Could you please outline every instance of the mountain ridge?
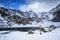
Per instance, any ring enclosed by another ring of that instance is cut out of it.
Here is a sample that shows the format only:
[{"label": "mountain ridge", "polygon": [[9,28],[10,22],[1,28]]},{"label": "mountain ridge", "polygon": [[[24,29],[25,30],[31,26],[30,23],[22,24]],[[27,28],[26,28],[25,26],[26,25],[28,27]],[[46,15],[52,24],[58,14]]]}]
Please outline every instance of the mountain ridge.
[{"label": "mountain ridge", "polygon": [[[57,13],[60,13],[60,4],[48,12],[46,12],[36,13],[31,10],[29,11],[23,12],[19,10],[14,9],[10,9],[2,7],[0,7],[0,14],[2,18],[6,21],[8,22],[5,22],[9,25],[11,25],[11,23],[16,23],[20,25],[21,24],[25,25],[28,24],[33,24],[30,22],[36,21],[37,23],[47,21],[60,22],[60,17],[59,19],[60,15],[60,14]],[[1,20],[1,19],[0,18],[0,20]]]}]

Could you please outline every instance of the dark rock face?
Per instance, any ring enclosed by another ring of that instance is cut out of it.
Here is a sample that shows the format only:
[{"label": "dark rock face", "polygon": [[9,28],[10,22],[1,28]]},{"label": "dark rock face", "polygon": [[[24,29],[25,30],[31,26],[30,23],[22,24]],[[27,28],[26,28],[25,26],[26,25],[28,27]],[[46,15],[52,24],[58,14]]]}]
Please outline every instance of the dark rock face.
[{"label": "dark rock face", "polygon": [[[36,15],[33,11],[30,11],[30,12],[23,12],[19,10],[15,10],[15,9],[7,9],[8,8],[0,7],[0,13],[2,17],[5,19],[5,18],[7,18],[6,20],[8,21],[17,23],[17,24],[24,24],[25,25],[25,24],[31,24],[30,21],[34,21],[38,15]],[[30,17],[32,15],[32,17]],[[33,14],[33,15],[32,14]]]},{"label": "dark rock face", "polygon": [[56,11],[54,15],[56,15],[53,19],[54,22],[60,22],[60,10],[58,11]]},{"label": "dark rock face", "polygon": [[2,10],[0,10],[0,13],[2,17],[5,17],[10,15],[11,14],[7,14],[6,11]]},{"label": "dark rock face", "polygon": [[53,16],[56,16],[51,20],[54,22],[60,22],[60,4],[53,10],[56,10],[52,12],[54,13]]}]

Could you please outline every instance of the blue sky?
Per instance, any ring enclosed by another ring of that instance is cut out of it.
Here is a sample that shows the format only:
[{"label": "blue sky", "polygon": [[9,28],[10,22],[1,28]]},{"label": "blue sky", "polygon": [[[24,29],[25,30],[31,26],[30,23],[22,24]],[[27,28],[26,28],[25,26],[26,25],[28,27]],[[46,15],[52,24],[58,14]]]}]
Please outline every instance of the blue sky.
[{"label": "blue sky", "polygon": [[22,5],[26,4],[25,0],[0,0],[0,4],[4,5],[4,6],[9,8],[12,7],[15,9],[18,9],[20,5]]},{"label": "blue sky", "polygon": [[3,5],[5,7],[14,9],[18,9],[25,12],[26,11],[33,10],[31,11],[40,12],[47,12],[58,5],[59,3],[60,5],[60,0],[0,0],[0,6]]}]

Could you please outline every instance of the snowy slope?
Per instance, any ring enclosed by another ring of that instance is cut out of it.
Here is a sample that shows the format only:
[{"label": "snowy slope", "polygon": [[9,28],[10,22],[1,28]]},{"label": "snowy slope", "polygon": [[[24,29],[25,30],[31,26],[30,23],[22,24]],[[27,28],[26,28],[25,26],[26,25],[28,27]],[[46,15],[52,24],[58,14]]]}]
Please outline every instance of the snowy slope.
[{"label": "snowy slope", "polygon": [[33,32],[36,34],[28,34],[27,32],[23,32],[15,31],[10,33],[6,35],[0,35],[1,36],[2,36],[0,39],[1,40],[60,40],[60,28],[54,30],[51,32],[45,33],[44,32],[41,36],[38,30]]},{"label": "snowy slope", "polygon": [[51,25],[60,26],[60,22],[56,22],[46,21],[47,22],[43,22],[42,25],[45,27],[49,27]]}]

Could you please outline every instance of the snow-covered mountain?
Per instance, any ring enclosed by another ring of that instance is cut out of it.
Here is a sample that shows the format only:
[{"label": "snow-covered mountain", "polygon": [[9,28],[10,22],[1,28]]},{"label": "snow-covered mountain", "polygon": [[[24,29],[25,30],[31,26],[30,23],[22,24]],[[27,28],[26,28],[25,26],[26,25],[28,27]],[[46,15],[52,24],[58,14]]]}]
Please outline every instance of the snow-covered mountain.
[{"label": "snow-covered mountain", "polygon": [[[56,7],[50,10],[49,12],[42,13],[40,14],[41,15],[41,18],[43,17],[43,18],[45,18],[44,22],[46,20],[46,21],[52,21],[52,22],[60,22],[60,4],[58,4]],[[43,14],[41,15],[41,14]],[[43,16],[42,16],[43,15]]]},{"label": "snow-covered mountain", "polygon": [[53,15],[55,17],[51,20],[55,22],[60,22],[60,4],[58,5],[56,5],[58,6],[54,8],[50,11]]},{"label": "snow-covered mountain", "polygon": [[[32,24],[30,22],[35,20],[36,19],[38,15],[32,11],[31,10],[28,12],[23,12],[19,10],[12,9],[8,9],[3,7],[0,7],[0,13],[1,17],[5,20],[4,21],[6,20],[8,25],[11,25],[11,23],[24,24],[24,25],[27,24]],[[0,20],[2,20],[1,18]]]},{"label": "snow-covered mountain", "polygon": [[[8,25],[6,26],[10,26],[14,24],[19,24],[19,25],[23,24],[24,25],[28,24],[32,24],[32,22],[36,22],[37,23],[42,22],[51,21],[60,22],[60,3],[59,5],[48,12],[46,12],[36,13],[31,10],[29,11],[23,12],[19,10],[14,9],[10,9],[2,7],[0,7],[0,22],[3,18],[3,21],[6,21],[4,23]],[[2,25],[2,22],[1,23]]]}]

